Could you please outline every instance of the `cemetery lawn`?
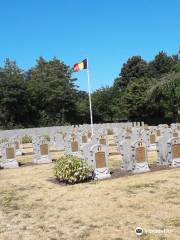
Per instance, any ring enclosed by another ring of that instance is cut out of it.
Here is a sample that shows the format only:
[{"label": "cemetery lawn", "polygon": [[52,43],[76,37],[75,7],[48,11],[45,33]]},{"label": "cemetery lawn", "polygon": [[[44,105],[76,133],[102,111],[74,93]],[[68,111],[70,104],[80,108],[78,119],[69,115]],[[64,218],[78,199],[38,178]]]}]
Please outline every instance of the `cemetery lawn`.
[{"label": "cemetery lawn", "polygon": [[142,227],[146,230],[168,231],[164,234],[162,233],[147,233],[140,240],[176,240],[180,239],[180,168],[160,171],[102,181],[93,182],[68,186],[64,186],[57,183],[54,179],[52,168],[53,164],[46,164],[48,165],[28,166],[15,169],[0,170],[0,240],[44,240],[48,239],[53,240],[78,240],[82,239],[93,240],[129,240],[136,239],[134,229],[138,226]]}]

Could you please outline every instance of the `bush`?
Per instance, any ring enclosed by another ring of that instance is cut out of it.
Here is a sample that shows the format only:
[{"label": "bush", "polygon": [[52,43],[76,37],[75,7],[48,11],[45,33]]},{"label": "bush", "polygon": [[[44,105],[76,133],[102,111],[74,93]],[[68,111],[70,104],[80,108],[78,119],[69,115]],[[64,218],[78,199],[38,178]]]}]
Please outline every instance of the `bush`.
[{"label": "bush", "polygon": [[88,165],[85,160],[76,157],[70,156],[66,156],[68,157],[62,157],[56,161],[54,168],[54,173],[56,177],[60,182],[64,182],[69,184],[73,184],[78,183],[89,181],[93,178],[93,171]]},{"label": "bush", "polygon": [[32,136],[26,135],[25,134],[22,138],[22,144],[28,143],[32,143]]},{"label": "bush", "polygon": [[43,136],[44,140],[48,141],[49,143],[50,141],[50,136],[46,134],[44,135]]}]

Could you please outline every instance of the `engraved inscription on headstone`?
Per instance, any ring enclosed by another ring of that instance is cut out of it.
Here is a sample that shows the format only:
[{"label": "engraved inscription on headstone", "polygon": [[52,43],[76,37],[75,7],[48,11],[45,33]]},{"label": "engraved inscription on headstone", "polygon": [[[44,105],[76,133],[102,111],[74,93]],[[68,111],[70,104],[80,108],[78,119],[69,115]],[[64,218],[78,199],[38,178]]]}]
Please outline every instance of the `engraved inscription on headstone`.
[{"label": "engraved inscription on headstone", "polygon": [[72,152],[77,152],[78,150],[78,142],[77,141],[73,141],[72,143],[71,141],[71,146]]},{"label": "engraved inscription on headstone", "polygon": [[172,147],[172,152],[173,158],[180,158],[180,144],[174,144]]},{"label": "engraved inscription on headstone", "polygon": [[6,149],[6,155],[7,159],[14,159],[15,158],[15,154],[14,149],[13,147],[9,147],[7,148]]},{"label": "engraved inscription on headstone", "polygon": [[136,161],[139,162],[145,162],[145,148],[143,147],[137,147],[136,150]]},{"label": "engraved inscription on headstone", "polygon": [[156,138],[155,134],[151,134],[150,137],[150,144],[154,144],[156,142]]},{"label": "engraved inscription on headstone", "polygon": [[100,152],[95,153],[96,167],[97,168],[102,168],[106,167],[105,156],[105,152],[100,151]]},{"label": "engraved inscription on headstone", "polygon": [[41,146],[40,144],[40,149],[41,155],[48,155],[48,144],[42,144]]}]

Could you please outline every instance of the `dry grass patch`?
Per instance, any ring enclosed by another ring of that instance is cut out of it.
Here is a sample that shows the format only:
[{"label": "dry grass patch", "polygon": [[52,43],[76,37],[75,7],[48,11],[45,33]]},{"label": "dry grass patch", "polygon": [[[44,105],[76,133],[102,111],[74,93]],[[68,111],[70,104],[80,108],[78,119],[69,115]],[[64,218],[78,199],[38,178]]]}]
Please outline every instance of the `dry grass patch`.
[{"label": "dry grass patch", "polygon": [[[121,239],[128,240],[136,238],[134,230],[139,225],[146,229],[160,229],[164,228],[174,230],[165,236],[167,240],[177,240],[179,236],[179,224],[177,216],[180,216],[180,208],[168,200],[178,201],[180,189],[179,180],[174,177],[180,175],[180,169],[174,169],[166,171],[152,172],[144,174],[103,181],[99,181],[69,186],[63,186],[58,184],[54,179],[52,168],[53,164],[32,166],[16,169],[0,170],[0,240],[8,239],[19,240],[19,239],[28,240],[64,239],[73,240],[85,239],[89,240],[93,239]],[[161,239],[162,235],[145,235],[143,239]],[[173,198],[167,199],[167,195],[170,195],[170,191]]]},{"label": "dry grass patch", "polygon": [[[146,233],[141,240],[176,240],[180,239],[179,223],[180,209],[178,204],[180,197],[180,185],[179,183],[180,169],[175,169],[148,173],[103,181],[98,181],[68,186],[59,185],[55,179],[52,170],[53,164],[46,164],[44,165],[36,165],[14,169],[0,170],[0,240],[68,240],[110,240],[131,240],[136,238],[134,231],[137,226],[142,226],[144,230],[151,229],[173,229],[168,234],[164,235]],[[109,167],[113,169],[119,169],[122,163],[122,159],[120,155],[110,155],[108,163]],[[25,163],[32,162],[34,155],[17,158]],[[52,158],[56,159],[63,153],[61,152],[52,152]],[[156,162],[156,154],[154,153],[148,153],[152,161]],[[109,136],[109,144],[115,144],[111,136]],[[27,152],[31,150],[27,144]],[[116,151],[114,145],[111,150]]]}]

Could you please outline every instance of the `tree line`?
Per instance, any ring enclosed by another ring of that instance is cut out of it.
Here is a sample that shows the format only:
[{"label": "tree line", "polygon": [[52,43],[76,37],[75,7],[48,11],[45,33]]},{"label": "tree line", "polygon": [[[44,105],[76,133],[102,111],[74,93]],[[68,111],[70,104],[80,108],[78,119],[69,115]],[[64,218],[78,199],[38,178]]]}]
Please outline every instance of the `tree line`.
[{"label": "tree line", "polygon": [[[76,124],[90,123],[89,110],[88,93],[80,90],[76,84],[76,79],[72,77],[73,70],[59,59],[55,58],[48,61],[41,57],[31,69],[24,71],[13,61],[9,59],[5,60],[4,64],[0,69],[0,128],[5,129],[46,126]],[[133,121],[144,121],[151,124],[178,122],[180,118],[180,59],[178,54],[169,56],[164,52],[159,52],[152,61],[148,62],[144,60],[141,56],[134,56],[130,58],[123,65],[119,74],[111,86],[102,87],[92,93],[93,118],[95,123],[104,122]]]}]

